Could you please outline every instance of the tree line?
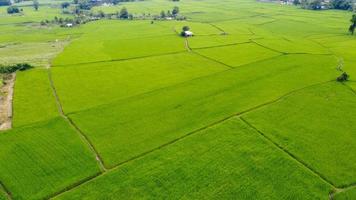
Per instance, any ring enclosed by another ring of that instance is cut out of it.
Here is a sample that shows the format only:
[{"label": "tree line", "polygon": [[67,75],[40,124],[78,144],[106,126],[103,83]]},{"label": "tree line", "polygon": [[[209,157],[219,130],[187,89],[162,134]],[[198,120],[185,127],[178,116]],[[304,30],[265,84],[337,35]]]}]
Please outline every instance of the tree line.
[{"label": "tree line", "polygon": [[[331,9],[350,10],[355,10],[356,8],[356,0],[332,0],[328,1],[322,0],[293,0],[293,4],[296,5],[300,5],[302,8],[315,10],[326,9]],[[284,0],[286,2],[290,0]]]}]

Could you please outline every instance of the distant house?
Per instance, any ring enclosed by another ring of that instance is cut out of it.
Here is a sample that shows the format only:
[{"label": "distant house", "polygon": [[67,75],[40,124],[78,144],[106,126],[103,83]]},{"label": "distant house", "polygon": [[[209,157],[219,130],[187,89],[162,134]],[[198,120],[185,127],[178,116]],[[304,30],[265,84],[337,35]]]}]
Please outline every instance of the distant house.
[{"label": "distant house", "polygon": [[194,33],[190,31],[184,31],[184,36],[186,37],[190,37],[194,36]]},{"label": "distant house", "polygon": [[73,27],[73,24],[72,23],[68,23],[67,22],[66,27]]}]

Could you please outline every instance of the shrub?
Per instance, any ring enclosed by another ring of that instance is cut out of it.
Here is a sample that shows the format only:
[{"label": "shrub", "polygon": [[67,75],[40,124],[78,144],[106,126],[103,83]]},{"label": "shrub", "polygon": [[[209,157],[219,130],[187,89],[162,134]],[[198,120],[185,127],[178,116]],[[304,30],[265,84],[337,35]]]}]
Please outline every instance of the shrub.
[{"label": "shrub", "polygon": [[119,18],[122,19],[128,19],[129,18],[129,14],[127,9],[125,8],[127,7],[123,7],[120,12],[119,14]]},{"label": "shrub", "polygon": [[70,5],[70,3],[68,2],[63,2],[61,5],[62,9],[65,9],[69,7]]},{"label": "shrub", "polygon": [[0,73],[3,74],[7,74],[12,73],[18,71],[24,71],[32,68],[34,67],[27,63],[22,63],[18,64],[5,66],[6,65],[0,65]]},{"label": "shrub", "polygon": [[20,11],[20,9],[16,6],[9,6],[7,9],[7,13],[10,14],[19,13]]},{"label": "shrub", "polygon": [[349,75],[345,72],[343,72],[337,79],[338,82],[343,82],[348,80],[349,79]]},{"label": "shrub", "polygon": [[183,26],[182,30],[185,31],[189,31],[190,29],[190,27],[188,26]]}]

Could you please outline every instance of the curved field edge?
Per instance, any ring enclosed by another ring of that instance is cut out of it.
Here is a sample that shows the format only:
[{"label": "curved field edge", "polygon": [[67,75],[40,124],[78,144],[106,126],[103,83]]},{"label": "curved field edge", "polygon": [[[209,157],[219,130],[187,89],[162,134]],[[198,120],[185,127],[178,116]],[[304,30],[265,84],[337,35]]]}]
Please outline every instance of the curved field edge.
[{"label": "curved field edge", "polygon": [[90,199],[110,199],[114,198],[137,199],[153,198],[158,199],[177,199],[184,198],[197,199],[205,197],[213,198],[274,199],[278,198],[291,199],[325,199],[332,188],[326,183],[300,165],[283,152],[275,147],[238,118],[234,118],[195,134],[169,146],[161,149],[144,157],[125,164],[73,189],[58,196],[53,199],[79,199],[83,198]]}]

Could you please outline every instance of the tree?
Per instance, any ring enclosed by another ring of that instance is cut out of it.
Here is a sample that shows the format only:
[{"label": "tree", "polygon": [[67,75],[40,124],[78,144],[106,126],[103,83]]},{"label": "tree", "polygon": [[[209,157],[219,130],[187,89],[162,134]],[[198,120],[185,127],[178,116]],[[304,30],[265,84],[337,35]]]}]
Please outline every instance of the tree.
[{"label": "tree", "polygon": [[175,16],[179,13],[179,7],[177,6],[175,6],[172,11],[172,15]]},{"label": "tree", "polygon": [[349,33],[350,31],[353,36],[356,26],[356,15],[355,13],[352,17],[351,21],[350,19],[351,23],[351,24],[349,28]]},{"label": "tree", "polygon": [[119,18],[122,19],[128,19],[129,18],[129,14],[127,8],[125,7],[123,7],[120,12],[119,14]]},{"label": "tree", "polygon": [[11,1],[9,0],[0,0],[0,6],[6,6],[11,5]]},{"label": "tree", "polygon": [[162,18],[166,18],[166,14],[165,11],[162,10],[160,14],[161,19]]},{"label": "tree", "polygon": [[79,9],[86,10],[90,10],[92,5],[90,3],[88,0],[79,0],[78,5]]},{"label": "tree", "polygon": [[307,9],[320,10],[322,7],[322,2],[323,4],[322,0],[302,0],[300,1],[302,8]]},{"label": "tree", "polygon": [[337,78],[338,83],[339,82],[343,82],[348,80],[349,79],[349,75],[345,72],[344,72],[338,77]]},{"label": "tree", "polygon": [[33,0],[33,6],[36,11],[37,11],[39,7],[39,3],[38,0]]},{"label": "tree", "polygon": [[104,18],[105,17],[105,13],[104,12],[100,10],[100,12],[99,10],[97,16],[100,18]]},{"label": "tree", "polygon": [[296,5],[297,5],[301,4],[300,0],[293,0],[293,4]]},{"label": "tree", "polygon": [[332,8],[337,9],[348,10],[352,10],[353,6],[353,0],[331,0],[330,4]]},{"label": "tree", "polygon": [[182,29],[181,36],[186,37],[187,35],[186,36],[186,31],[189,31],[190,29],[190,27],[188,26],[183,26]]},{"label": "tree", "polygon": [[318,10],[320,10],[322,7],[322,0],[313,0],[309,2],[309,9]]},{"label": "tree", "polygon": [[20,11],[20,9],[16,6],[9,6],[7,9],[7,13],[10,14],[19,13]]},{"label": "tree", "polygon": [[69,7],[70,5],[70,3],[68,2],[63,2],[61,5],[62,9],[65,9]]}]

